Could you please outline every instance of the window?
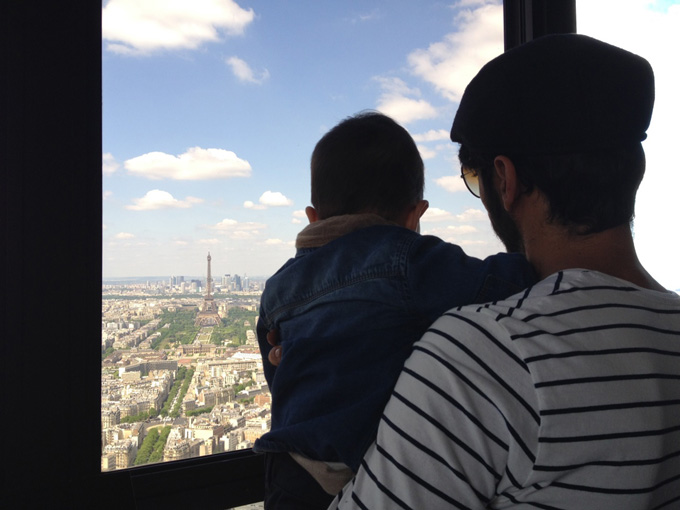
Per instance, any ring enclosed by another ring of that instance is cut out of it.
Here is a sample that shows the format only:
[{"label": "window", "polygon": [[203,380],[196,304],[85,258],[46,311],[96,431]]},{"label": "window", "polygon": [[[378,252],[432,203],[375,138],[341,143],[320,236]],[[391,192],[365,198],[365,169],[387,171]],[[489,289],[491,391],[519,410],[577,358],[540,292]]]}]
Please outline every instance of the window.
[{"label": "window", "polygon": [[448,139],[456,103],[470,78],[486,61],[503,52],[503,4],[498,0],[485,0],[475,4],[428,2],[383,5],[379,2],[318,7],[314,2],[296,6],[292,17],[289,5],[277,3],[251,7],[247,2],[201,1],[181,6],[110,0],[103,4],[103,161],[102,470],[107,471],[245,449],[270,426],[269,401],[254,334],[259,297],[265,282],[294,252],[294,237],[306,222],[304,207],[309,204],[309,157],[320,136],[343,118],[366,109],[379,109],[407,127],[418,144],[427,168],[426,196],[431,207],[422,220],[422,230],[463,246],[471,254],[483,257],[503,249],[492,232],[480,203],[466,192],[456,162],[456,148]]},{"label": "window", "polygon": [[[3,410],[10,419],[6,444],[8,501],[21,501],[24,507],[107,508],[159,507],[190,508],[199,494],[202,508],[223,508],[257,501],[261,496],[262,467],[256,456],[243,452],[100,474],[100,336],[101,260],[100,227],[102,146],[100,141],[101,95],[101,6],[95,3],[70,6],[52,3],[5,2],[1,4],[3,67],[7,91],[3,105],[3,196],[6,214],[2,216],[6,299],[3,329]],[[309,101],[289,106],[287,127],[306,136],[295,139],[301,159],[272,167],[283,172],[298,164],[300,179],[305,183],[307,158],[322,126],[315,122],[304,124],[297,115],[300,109],[316,109],[317,103]],[[569,8],[570,2],[506,1],[505,31],[521,40],[531,26],[531,15],[542,8],[551,13]],[[653,183],[654,192],[667,199],[669,173],[664,174],[662,183],[654,182],[652,171],[673,164],[651,155],[652,141],[658,138],[660,129],[655,126],[645,147],[650,155],[647,183]],[[269,132],[257,132],[266,151],[278,154],[271,144],[278,133],[265,124],[280,120],[267,117],[262,123]],[[672,225],[678,213],[650,213],[649,221]],[[399,54],[403,60],[386,69],[399,71],[410,48],[428,49],[429,37],[420,44],[410,46]],[[636,227],[639,245],[642,238],[644,206],[640,205]],[[620,23],[618,2],[615,17],[607,16],[598,23],[610,26]],[[342,107],[327,122],[332,124],[355,109]],[[378,45],[399,48],[401,38],[392,36]],[[196,274],[201,277],[207,249],[196,260]],[[140,154],[125,155],[109,149],[120,164]],[[662,13],[677,14],[677,7],[657,3]],[[430,190],[433,179],[449,175],[450,168],[428,176]],[[259,202],[259,195],[247,195],[237,201]],[[454,110],[441,118],[441,127],[447,127]],[[193,194],[168,191],[182,201]],[[637,34],[637,19],[631,19],[628,31]],[[657,49],[639,52],[654,61]],[[154,147],[176,157],[183,151]],[[584,21],[580,20],[580,31],[594,35]],[[379,97],[380,82],[376,82],[372,101]],[[675,272],[667,285],[678,288]],[[413,128],[413,134],[430,132]],[[555,30],[550,23],[543,30]],[[143,198],[147,192],[129,198]],[[449,22],[442,17],[440,27]],[[272,78],[275,69],[267,67]]]},{"label": "window", "polygon": [[[680,271],[674,249],[669,249],[674,243],[666,226],[676,224],[680,219],[673,192],[680,187],[680,175],[673,169],[676,119],[680,113],[680,104],[676,91],[680,86],[680,78],[673,49],[680,45],[680,37],[676,28],[680,19],[680,1],[632,1],[623,3],[606,0],[579,0],[576,5],[578,31],[626,49],[642,56],[648,60],[654,69],[656,86],[654,111],[648,133],[648,139],[643,142],[647,160],[646,172],[637,195],[634,229],[637,251],[642,263],[662,285],[677,292],[680,287]],[[610,18],[616,22],[602,22]]]}]

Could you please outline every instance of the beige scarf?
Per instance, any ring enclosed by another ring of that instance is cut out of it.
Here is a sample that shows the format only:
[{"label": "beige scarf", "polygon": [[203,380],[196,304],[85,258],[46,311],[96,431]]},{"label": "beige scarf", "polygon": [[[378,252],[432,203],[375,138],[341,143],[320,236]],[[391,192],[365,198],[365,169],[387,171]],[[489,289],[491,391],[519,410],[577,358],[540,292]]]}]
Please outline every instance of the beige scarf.
[{"label": "beige scarf", "polygon": [[378,225],[397,225],[373,213],[366,213],[364,214],[351,214],[332,217],[309,224],[298,234],[296,241],[296,249],[307,248],[316,248],[324,245],[344,235],[366,227]]}]

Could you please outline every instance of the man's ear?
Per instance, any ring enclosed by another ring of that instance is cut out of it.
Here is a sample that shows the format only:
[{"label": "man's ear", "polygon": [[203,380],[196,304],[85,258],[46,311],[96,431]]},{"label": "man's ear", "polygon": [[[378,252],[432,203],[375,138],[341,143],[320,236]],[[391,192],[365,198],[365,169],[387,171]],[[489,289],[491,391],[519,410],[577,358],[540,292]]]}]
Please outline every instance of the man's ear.
[{"label": "man's ear", "polygon": [[306,206],[305,212],[310,224],[315,222],[319,220],[318,215],[318,214],[315,208],[310,206]]},{"label": "man's ear", "polygon": [[510,211],[521,193],[521,184],[518,179],[517,173],[513,162],[507,156],[497,156],[494,160],[494,169],[497,179],[494,180],[498,183],[498,194],[506,211]]},{"label": "man's ear", "polygon": [[414,231],[419,232],[419,220],[429,207],[429,202],[426,200],[421,200],[416,204],[415,204],[409,212],[406,218],[405,227]]}]

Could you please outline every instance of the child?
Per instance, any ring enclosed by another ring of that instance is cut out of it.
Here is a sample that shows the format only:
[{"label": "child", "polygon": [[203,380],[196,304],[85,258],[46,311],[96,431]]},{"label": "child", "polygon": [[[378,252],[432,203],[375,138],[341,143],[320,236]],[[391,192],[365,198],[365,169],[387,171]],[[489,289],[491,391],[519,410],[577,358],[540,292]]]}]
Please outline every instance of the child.
[{"label": "child", "polygon": [[[357,469],[364,453],[373,440],[382,411],[413,344],[436,318],[451,307],[503,299],[534,283],[534,272],[521,254],[497,254],[482,261],[465,255],[461,248],[432,236],[419,235],[419,220],[429,205],[423,198],[424,167],[416,145],[406,130],[383,114],[368,112],[346,119],[331,130],[317,143],[311,158],[311,203],[305,210],[310,223],[296,238],[297,254],[269,279],[262,297],[257,331],[267,379],[272,396],[272,428],[255,443],[255,451],[266,452],[265,508],[325,508]],[[282,363],[276,368],[266,359],[271,348],[266,339],[267,330],[278,329],[283,351]]]}]

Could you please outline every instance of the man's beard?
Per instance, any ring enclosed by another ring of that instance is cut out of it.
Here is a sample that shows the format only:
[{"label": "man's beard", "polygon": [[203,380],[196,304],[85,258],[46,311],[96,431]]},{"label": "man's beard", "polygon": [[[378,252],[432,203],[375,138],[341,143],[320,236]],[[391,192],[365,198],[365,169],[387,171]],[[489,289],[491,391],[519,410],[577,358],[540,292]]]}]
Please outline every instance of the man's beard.
[{"label": "man's beard", "polygon": [[492,185],[484,188],[484,204],[486,208],[494,231],[498,237],[505,246],[508,253],[524,253],[524,246],[522,237],[516,223],[503,206],[500,198],[496,190]]}]

